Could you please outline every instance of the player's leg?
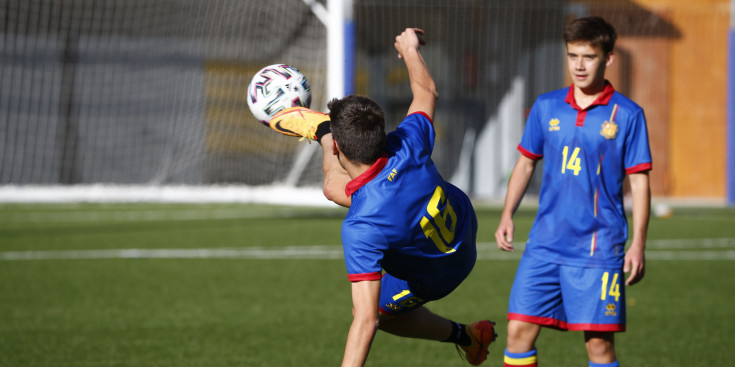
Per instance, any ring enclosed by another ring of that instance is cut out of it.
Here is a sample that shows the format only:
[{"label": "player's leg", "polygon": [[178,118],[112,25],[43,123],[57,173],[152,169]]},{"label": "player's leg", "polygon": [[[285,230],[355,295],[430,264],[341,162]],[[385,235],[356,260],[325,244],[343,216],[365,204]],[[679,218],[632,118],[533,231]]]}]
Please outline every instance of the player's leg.
[{"label": "player's leg", "polygon": [[585,331],[584,334],[585,342],[585,346],[588,353],[590,364],[589,362],[590,367],[617,367],[618,365],[614,345],[614,338],[615,334],[611,332],[603,332]]},{"label": "player's leg", "polygon": [[478,321],[468,325],[455,322],[434,313],[423,305],[429,301],[415,296],[406,281],[396,278],[389,274],[385,274],[381,283],[380,310],[379,329],[397,336],[423,339],[453,343],[463,350],[465,359],[471,364],[478,365],[486,359],[488,348],[496,336],[493,323],[486,320]]},{"label": "player's leg", "polygon": [[339,162],[329,125],[330,115],[303,107],[293,107],[278,112],[271,118],[270,125],[273,130],[285,135],[306,138],[310,141],[315,140],[320,144],[323,155],[322,161],[323,179],[323,192],[326,198],[340,205],[347,207],[351,206],[351,198],[346,196],[345,191],[346,185],[351,179]]},{"label": "player's leg", "polygon": [[452,322],[432,312],[424,306],[420,306],[408,312],[399,314],[390,314],[380,313],[379,329],[397,336],[442,341],[446,340],[450,335],[452,331]]},{"label": "player's leg", "polygon": [[471,365],[480,365],[487,357],[489,345],[494,341],[497,335],[494,330],[494,323],[486,320],[478,321],[468,325],[455,322],[434,313],[423,305],[405,314],[394,315],[380,314],[379,329],[397,336],[431,340],[454,344],[464,351],[464,357]]},{"label": "player's leg", "polygon": [[541,329],[540,325],[528,322],[516,320],[509,320],[507,332],[507,345],[504,354],[504,366],[523,367],[537,367],[537,352],[535,344]]},{"label": "player's leg", "polygon": [[559,265],[538,260],[524,255],[519,263],[509,298],[508,317],[509,321],[507,333],[507,347],[504,353],[504,365],[516,367],[537,367],[537,357],[536,342],[542,326],[546,326],[561,329],[566,328],[566,316],[562,306],[561,287],[559,281]]},{"label": "player's leg", "polygon": [[418,297],[413,293],[407,281],[395,277],[386,272],[381,281],[381,292],[379,302],[379,308],[380,316],[379,329],[398,336],[443,341],[449,337],[452,330],[452,322],[432,312],[422,305],[430,300]]},{"label": "player's leg", "polygon": [[331,119],[328,114],[303,107],[293,107],[279,111],[272,116],[268,125],[274,130],[285,135],[299,137],[310,140],[319,140],[320,136],[329,131],[329,124],[323,124]]},{"label": "player's leg", "polygon": [[525,353],[535,348],[535,344],[541,329],[541,326],[533,323],[516,320],[509,320],[507,334],[507,348],[510,353]]},{"label": "player's leg", "polygon": [[[474,266],[477,257],[475,244],[477,228],[476,217],[470,203],[468,205],[467,227],[464,232],[463,243],[451,256],[434,262],[435,271],[419,279],[415,279],[410,283],[406,280],[395,277],[390,273],[385,273],[381,281],[380,310],[380,329],[395,335],[443,341],[452,341],[452,328],[461,339],[459,345],[469,341],[466,334],[461,332],[465,325],[455,323],[431,312],[423,306],[426,302],[443,298],[459,286],[470,273]],[[421,296],[417,296],[414,291],[419,292]],[[461,329],[458,334],[456,328]]]},{"label": "player's leg", "polygon": [[625,331],[625,299],[622,269],[588,268],[569,267],[565,266],[561,270],[563,294],[568,321],[568,329],[584,331],[585,344],[589,359],[589,365],[595,367],[602,366],[609,367],[617,365],[614,343],[614,333]]}]

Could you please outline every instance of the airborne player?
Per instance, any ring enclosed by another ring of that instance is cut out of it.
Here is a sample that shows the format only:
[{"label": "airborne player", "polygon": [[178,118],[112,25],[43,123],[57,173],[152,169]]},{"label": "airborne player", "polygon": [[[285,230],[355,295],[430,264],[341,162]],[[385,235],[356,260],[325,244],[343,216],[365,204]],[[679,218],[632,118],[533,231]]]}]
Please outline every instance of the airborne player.
[{"label": "airborne player", "polygon": [[407,66],[413,98],[406,117],[395,131],[386,135],[383,111],[375,102],[366,97],[352,95],[329,102],[330,116],[303,108],[288,109],[274,115],[270,126],[283,134],[313,138],[320,142],[323,151],[324,193],[330,200],[350,208],[342,227],[342,239],[348,278],[351,282],[354,318],[349,331],[342,366],[363,366],[377,329],[399,336],[455,343],[471,364],[478,365],[486,359],[488,347],[495,338],[493,322],[483,320],[467,325],[456,323],[431,312],[423,304],[445,297],[465,279],[475,264],[477,221],[474,210],[467,195],[441,177],[431,159],[435,135],[433,122],[437,93],[434,81],[419,51],[421,30],[408,28],[396,37],[394,46]]}]

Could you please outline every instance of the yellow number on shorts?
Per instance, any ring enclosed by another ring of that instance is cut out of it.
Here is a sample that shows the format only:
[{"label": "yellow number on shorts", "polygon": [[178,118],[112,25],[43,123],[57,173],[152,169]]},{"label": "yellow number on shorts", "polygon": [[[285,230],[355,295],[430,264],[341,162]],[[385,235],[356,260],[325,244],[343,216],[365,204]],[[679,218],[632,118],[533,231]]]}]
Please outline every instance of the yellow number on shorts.
[{"label": "yellow number on shorts", "polygon": [[434,222],[425,216],[421,219],[420,224],[424,233],[427,238],[431,239],[439,250],[444,253],[450,253],[456,250],[448,246],[454,239],[454,232],[456,228],[457,217],[450,202],[447,199],[441,187],[437,186],[434,193],[427,206],[427,211],[429,216]]},{"label": "yellow number on shorts", "polygon": [[619,300],[620,295],[619,274],[614,272],[612,281],[608,290],[609,273],[605,272],[602,277],[601,300],[605,300],[608,295],[614,297],[616,302],[620,301]]},{"label": "yellow number on shorts", "polygon": [[575,147],[570,157],[568,159],[569,147],[565,146],[562,151],[563,159],[562,168],[561,170],[562,174],[566,173],[566,169],[572,170],[575,176],[578,175],[581,168],[581,158],[578,156],[580,151],[579,147]]}]

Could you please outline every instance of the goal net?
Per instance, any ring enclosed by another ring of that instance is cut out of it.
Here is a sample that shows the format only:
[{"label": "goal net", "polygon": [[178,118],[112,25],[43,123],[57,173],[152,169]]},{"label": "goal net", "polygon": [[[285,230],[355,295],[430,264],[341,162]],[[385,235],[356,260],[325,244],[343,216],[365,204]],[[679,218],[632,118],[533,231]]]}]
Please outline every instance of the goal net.
[{"label": "goal net", "polygon": [[[301,0],[240,1],[236,0],[195,1],[185,0],[62,0],[1,0],[0,7],[0,136],[0,185],[35,186],[122,185],[132,187],[235,185],[254,186],[284,183],[303,144],[273,132],[254,120],[245,101],[246,89],[253,75],[265,65],[284,62],[296,66],[307,76],[313,88],[313,108],[324,109],[326,30]],[[305,168],[289,183],[293,186],[316,185],[320,180],[320,170]]]},{"label": "goal net", "polygon": [[[311,8],[328,6],[327,0],[0,0],[0,200],[11,200],[26,188],[52,188],[57,196],[75,190],[87,193],[89,187],[113,187],[127,193],[126,198],[150,198],[152,191],[186,186],[186,196],[224,187],[251,190],[247,197],[256,200],[265,189],[287,198],[282,190],[302,188],[319,191],[321,172],[319,147],[274,133],[253,119],[244,96],[253,74],[266,65],[285,62],[299,68],[312,83],[313,109],[326,111],[327,97],[327,28]],[[565,23],[575,16],[603,15],[616,26],[621,36],[611,79],[616,88],[645,107],[649,122],[657,172],[652,178],[654,194],[668,193],[668,133],[673,85],[672,40],[682,36],[663,10],[645,8],[631,1],[497,0],[353,0],[349,11],[355,30],[346,58],[354,93],[370,96],[385,108],[388,131],[401,121],[411,100],[406,68],[396,56],[392,40],[405,26],[425,28],[427,46],[421,50],[438,85],[440,97],[435,119],[437,138],[433,158],[443,176],[477,198],[501,198],[515,160],[527,112],[538,94],[566,86],[562,30]],[[694,7],[696,17],[678,17],[707,25],[718,24],[728,16]],[[531,193],[540,185],[538,171],[530,189]]]}]

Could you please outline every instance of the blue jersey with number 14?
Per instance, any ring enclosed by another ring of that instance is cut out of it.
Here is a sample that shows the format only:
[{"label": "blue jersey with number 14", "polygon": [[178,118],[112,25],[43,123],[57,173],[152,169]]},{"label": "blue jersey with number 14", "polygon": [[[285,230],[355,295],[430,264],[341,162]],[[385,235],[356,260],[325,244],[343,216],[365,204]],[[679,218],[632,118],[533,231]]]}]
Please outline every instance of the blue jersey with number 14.
[{"label": "blue jersey with number 14", "polygon": [[543,159],[543,180],[540,193],[538,213],[530,233],[525,253],[538,259],[567,265],[589,267],[614,267],[622,265],[627,234],[627,222],[623,204],[623,180],[627,174],[651,170],[651,159],[644,111],[636,104],[618,92],[608,83],[602,95],[589,107],[582,109],[576,103],[573,92],[574,86],[541,95],[532,107],[519,148],[522,154],[533,159]]},{"label": "blue jersey with number 14", "polygon": [[422,297],[430,298],[439,296],[448,288],[456,287],[455,274],[461,274],[462,278],[468,273],[457,269],[471,269],[474,264],[475,252],[474,235],[466,236],[476,218],[469,199],[462,191],[443,180],[431,159],[435,135],[432,123],[425,114],[415,113],[406,117],[396,130],[387,136],[386,153],[365,173],[348,184],[346,193],[352,197],[352,203],[342,227],[342,239],[348,278],[353,281],[381,279],[381,269],[398,278],[408,281],[415,293]]}]

